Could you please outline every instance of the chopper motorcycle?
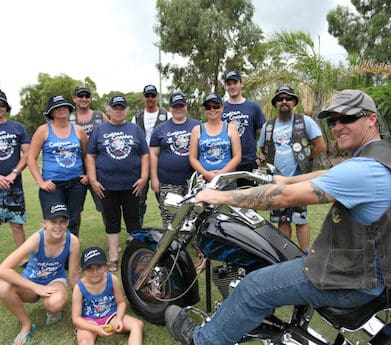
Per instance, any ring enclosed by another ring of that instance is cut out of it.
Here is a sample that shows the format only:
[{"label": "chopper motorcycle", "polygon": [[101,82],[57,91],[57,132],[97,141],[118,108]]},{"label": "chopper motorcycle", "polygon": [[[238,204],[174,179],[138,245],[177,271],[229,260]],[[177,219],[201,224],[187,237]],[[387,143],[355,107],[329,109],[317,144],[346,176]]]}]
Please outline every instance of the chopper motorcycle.
[{"label": "chopper motorcycle", "polygon": [[[122,283],[127,297],[134,310],[148,321],[157,324],[164,324],[164,312],[168,305],[177,304],[199,315],[204,321],[208,321],[211,310],[210,281],[215,283],[224,300],[246,274],[254,270],[276,263],[297,258],[306,255],[299,247],[282,234],[269,222],[254,210],[225,205],[221,206],[194,203],[194,196],[206,187],[221,190],[239,178],[254,181],[259,185],[271,182],[272,176],[263,173],[233,172],[215,176],[210,183],[206,183],[194,173],[189,181],[188,193],[184,196],[168,193],[164,204],[177,214],[166,230],[146,229],[131,233],[122,257],[121,266]],[[284,321],[273,313],[266,318],[256,329],[244,336],[241,342],[257,339],[266,344],[332,344],[336,345],[351,344],[361,344],[355,340],[349,340],[352,334],[362,331],[370,338],[369,344],[391,344],[391,328],[387,327],[388,313],[385,321],[379,316],[390,311],[388,296],[385,292],[368,304],[355,309],[342,309],[327,307],[314,309],[310,306],[294,306],[289,321]],[[207,313],[191,306],[199,302],[198,274],[189,252],[189,246],[194,242],[207,260],[206,277],[206,289]],[[332,343],[308,325],[315,311],[338,332]],[[210,266],[211,261],[217,265]],[[214,303],[218,308],[219,302]]]}]

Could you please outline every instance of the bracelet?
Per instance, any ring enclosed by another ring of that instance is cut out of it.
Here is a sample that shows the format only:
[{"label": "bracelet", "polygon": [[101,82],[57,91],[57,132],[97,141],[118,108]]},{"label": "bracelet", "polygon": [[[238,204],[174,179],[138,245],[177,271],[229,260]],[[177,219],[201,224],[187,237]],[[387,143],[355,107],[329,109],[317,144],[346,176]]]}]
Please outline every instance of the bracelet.
[{"label": "bracelet", "polygon": [[21,172],[17,169],[15,168],[11,170],[13,171],[12,172],[16,174],[16,175],[20,175]]}]

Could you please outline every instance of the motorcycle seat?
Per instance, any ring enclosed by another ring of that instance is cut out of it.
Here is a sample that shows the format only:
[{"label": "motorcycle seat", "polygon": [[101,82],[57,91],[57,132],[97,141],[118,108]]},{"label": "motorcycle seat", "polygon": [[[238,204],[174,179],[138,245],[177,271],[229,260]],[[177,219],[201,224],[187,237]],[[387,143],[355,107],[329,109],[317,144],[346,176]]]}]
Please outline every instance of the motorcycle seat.
[{"label": "motorcycle seat", "polygon": [[350,330],[355,330],[359,328],[364,324],[376,313],[391,307],[387,300],[386,290],[384,290],[383,293],[378,296],[370,302],[362,306],[355,308],[344,309],[340,308],[332,307],[322,307],[316,309],[319,314],[327,321],[332,324],[334,328],[338,329],[343,328]]}]

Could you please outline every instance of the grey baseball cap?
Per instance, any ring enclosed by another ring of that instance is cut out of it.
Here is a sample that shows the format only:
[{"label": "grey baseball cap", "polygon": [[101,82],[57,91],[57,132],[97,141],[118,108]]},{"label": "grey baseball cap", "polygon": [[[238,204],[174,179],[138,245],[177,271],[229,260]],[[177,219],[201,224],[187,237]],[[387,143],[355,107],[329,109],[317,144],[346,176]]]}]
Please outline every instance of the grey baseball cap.
[{"label": "grey baseball cap", "polygon": [[342,91],[338,94],[334,96],[330,104],[318,114],[318,118],[321,119],[328,117],[333,113],[338,113],[346,115],[354,115],[358,113],[363,110],[368,110],[378,114],[377,109],[374,100],[370,96],[363,92],[359,90],[351,90],[347,89]]}]

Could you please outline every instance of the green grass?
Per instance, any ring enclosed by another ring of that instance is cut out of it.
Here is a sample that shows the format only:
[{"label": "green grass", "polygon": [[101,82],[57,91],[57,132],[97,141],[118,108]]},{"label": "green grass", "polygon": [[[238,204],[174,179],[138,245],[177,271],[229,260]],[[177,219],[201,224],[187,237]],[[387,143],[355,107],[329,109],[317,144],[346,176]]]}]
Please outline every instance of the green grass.
[{"label": "green grass", "polygon": [[[76,338],[73,334],[73,328],[70,318],[70,302],[66,308],[63,320],[58,324],[50,326],[45,326],[45,311],[41,302],[25,305],[32,320],[38,326],[30,344],[42,344],[64,345],[77,344]],[[79,236],[82,250],[87,247],[93,245],[101,246],[106,252],[108,249],[106,237],[100,214],[96,211],[90,194],[88,194],[82,217],[82,223]],[[26,236],[30,236],[34,232],[41,228],[42,222],[40,206],[38,198],[38,188],[27,169],[23,174],[27,213],[27,223],[25,227]],[[0,344],[11,344],[20,328],[19,323],[1,303],[0,305],[1,324],[0,329]],[[161,345],[178,344],[170,335],[166,327],[158,326],[145,322],[144,345]],[[326,214],[328,206],[309,206],[309,219],[311,230],[311,238],[314,239]],[[0,262],[15,248],[9,226],[5,224],[0,227]],[[154,227],[161,227],[160,215],[156,201],[151,191],[148,198],[148,206],[145,218],[145,226]],[[127,335],[115,335],[105,338],[99,338],[97,344],[111,345],[127,343]],[[313,328],[320,329],[321,333],[335,333],[317,317],[313,323]],[[197,305],[205,310],[205,290],[204,275],[200,276],[200,285],[201,302]],[[288,317],[290,308],[281,308],[279,312],[284,318]],[[127,234],[125,230],[121,232],[121,245],[124,249]],[[214,287],[212,293],[212,302],[221,297]],[[136,316],[129,305],[128,314]],[[268,212],[261,213],[268,218]],[[120,272],[116,273],[120,278]]]}]

